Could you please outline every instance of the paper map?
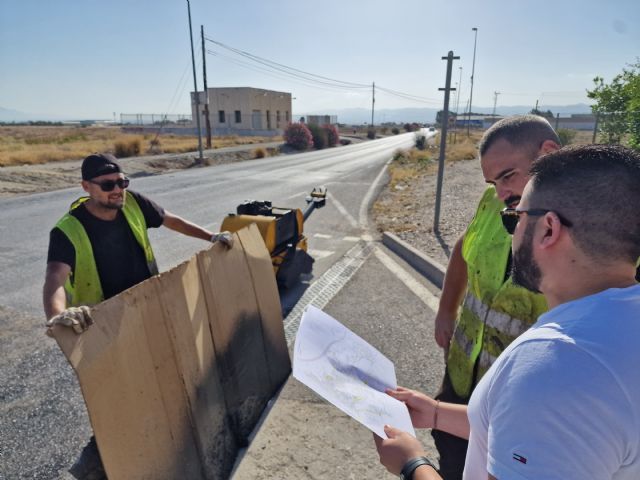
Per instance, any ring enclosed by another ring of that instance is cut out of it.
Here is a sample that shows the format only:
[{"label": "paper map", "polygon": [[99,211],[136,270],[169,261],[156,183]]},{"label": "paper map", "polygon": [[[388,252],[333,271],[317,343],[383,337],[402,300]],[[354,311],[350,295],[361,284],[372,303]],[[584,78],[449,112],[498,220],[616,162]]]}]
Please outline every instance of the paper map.
[{"label": "paper map", "polygon": [[295,340],[293,366],[293,376],[325,399],[381,437],[386,438],[383,427],[386,423],[416,436],[406,406],[385,393],[385,388],[397,388],[394,365],[390,360],[364,340],[352,332],[336,320],[315,307],[309,305],[303,315]]}]

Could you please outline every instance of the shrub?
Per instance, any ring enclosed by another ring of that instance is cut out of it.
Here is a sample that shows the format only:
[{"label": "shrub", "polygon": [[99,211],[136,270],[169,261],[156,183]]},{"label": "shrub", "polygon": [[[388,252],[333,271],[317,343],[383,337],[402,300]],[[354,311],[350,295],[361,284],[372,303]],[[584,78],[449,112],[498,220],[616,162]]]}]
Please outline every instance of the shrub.
[{"label": "shrub", "polygon": [[411,132],[411,124],[407,123],[406,122],[403,126],[404,130],[407,132]]},{"label": "shrub", "polygon": [[322,128],[326,134],[327,142],[327,147],[335,147],[339,141],[339,134],[337,129],[334,125],[326,124],[322,126]]},{"label": "shrub", "polygon": [[557,133],[560,139],[561,143],[562,147],[571,143],[575,137],[577,133],[575,130],[572,130],[564,128],[557,129]]},{"label": "shrub", "polygon": [[162,153],[161,144],[159,137],[155,137],[149,140],[149,144],[148,153],[155,154],[157,154]]},{"label": "shrub", "polygon": [[326,148],[327,144],[327,136],[326,132],[323,128],[318,125],[314,124],[309,124],[308,129],[310,130],[313,140],[313,147],[318,150]]},{"label": "shrub", "polygon": [[263,148],[260,147],[253,150],[253,158],[256,159],[265,158],[267,155],[267,153],[264,148]]},{"label": "shrub", "polygon": [[403,150],[399,149],[394,152],[393,157],[392,157],[394,162],[405,163],[408,158],[408,153]]},{"label": "shrub", "polygon": [[420,150],[424,150],[427,144],[426,140],[426,136],[421,134],[416,133],[415,136],[415,144],[416,148]]},{"label": "shrub", "polygon": [[393,127],[392,129],[392,133],[395,135],[397,135],[401,132],[400,131],[397,127]]},{"label": "shrub", "polygon": [[292,123],[285,129],[284,136],[286,144],[298,150],[302,151],[307,150],[313,146],[313,137],[308,127],[302,123]]},{"label": "shrub", "polygon": [[136,156],[140,154],[141,150],[141,139],[137,137],[132,138],[121,140],[116,141],[114,145],[114,153],[116,157],[121,158]]},{"label": "shrub", "polygon": [[376,137],[376,133],[375,129],[370,128],[367,132],[367,138],[370,139],[375,139]]}]

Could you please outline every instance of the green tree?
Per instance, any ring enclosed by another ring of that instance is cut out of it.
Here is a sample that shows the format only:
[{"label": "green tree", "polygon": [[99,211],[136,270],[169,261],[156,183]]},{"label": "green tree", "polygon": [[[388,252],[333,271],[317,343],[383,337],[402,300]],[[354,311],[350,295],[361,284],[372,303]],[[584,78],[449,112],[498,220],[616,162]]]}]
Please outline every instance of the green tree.
[{"label": "green tree", "polygon": [[594,90],[587,90],[587,95],[596,102],[592,107],[593,112],[598,115],[600,130],[602,134],[602,140],[606,143],[621,143],[625,135],[629,135],[629,145],[633,148],[640,150],[640,59],[635,64],[631,64],[620,73],[612,79],[611,83],[607,84],[601,76],[594,78]]}]

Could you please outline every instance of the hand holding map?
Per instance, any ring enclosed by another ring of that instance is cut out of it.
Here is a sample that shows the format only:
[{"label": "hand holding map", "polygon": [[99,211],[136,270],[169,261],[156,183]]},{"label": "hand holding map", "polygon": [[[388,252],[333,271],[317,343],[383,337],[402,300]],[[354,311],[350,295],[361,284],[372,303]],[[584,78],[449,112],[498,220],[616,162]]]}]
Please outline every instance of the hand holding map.
[{"label": "hand holding map", "polygon": [[309,306],[304,313],[295,339],[293,366],[293,376],[325,399],[381,437],[386,438],[383,425],[388,424],[416,436],[405,404],[384,393],[386,388],[397,388],[395,370],[392,362],[376,349],[330,316],[313,306]]}]

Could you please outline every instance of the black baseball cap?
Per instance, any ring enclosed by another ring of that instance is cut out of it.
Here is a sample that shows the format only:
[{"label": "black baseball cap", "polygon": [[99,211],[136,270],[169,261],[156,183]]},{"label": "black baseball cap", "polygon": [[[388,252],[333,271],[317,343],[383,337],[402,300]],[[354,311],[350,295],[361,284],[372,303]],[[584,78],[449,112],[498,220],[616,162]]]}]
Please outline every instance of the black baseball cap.
[{"label": "black baseball cap", "polygon": [[122,167],[117,163],[117,159],[112,154],[104,153],[96,153],[86,157],[83,161],[81,169],[83,180],[90,180],[99,176],[114,173],[122,173]]}]

